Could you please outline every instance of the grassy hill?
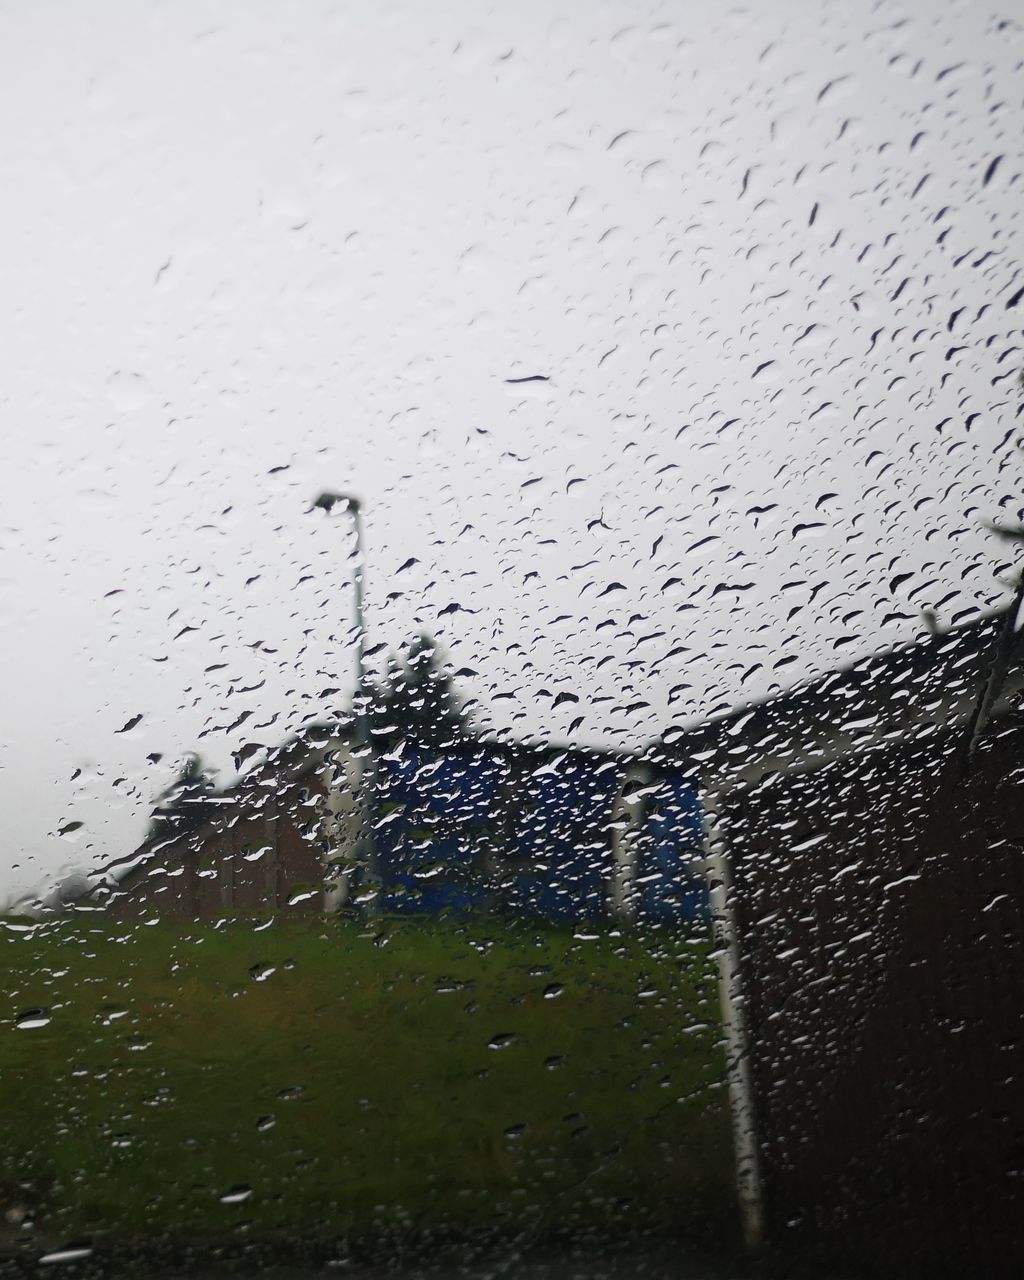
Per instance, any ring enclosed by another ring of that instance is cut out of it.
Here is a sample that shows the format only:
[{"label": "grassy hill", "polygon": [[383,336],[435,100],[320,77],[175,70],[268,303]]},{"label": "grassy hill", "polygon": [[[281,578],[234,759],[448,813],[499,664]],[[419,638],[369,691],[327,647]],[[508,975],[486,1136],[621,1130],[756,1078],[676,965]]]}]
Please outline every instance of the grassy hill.
[{"label": "grassy hill", "polygon": [[113,927],[94,914],[61,923],[0,928],[4,1002],[0,1024],[0,1195],[8,1246],[31,1240],[50,1247],[83,1238],[108,1247],[140,1241],[323,1240],[411,1242],[492,1231],[536,1242],[574,1232],[653,1233],[696,1242],[732,1234],[734,1217],[730,1145],[712,964],[707,939],[668,931],[565,930],[485,921],[464,924],[322,921],[269,925]]}]

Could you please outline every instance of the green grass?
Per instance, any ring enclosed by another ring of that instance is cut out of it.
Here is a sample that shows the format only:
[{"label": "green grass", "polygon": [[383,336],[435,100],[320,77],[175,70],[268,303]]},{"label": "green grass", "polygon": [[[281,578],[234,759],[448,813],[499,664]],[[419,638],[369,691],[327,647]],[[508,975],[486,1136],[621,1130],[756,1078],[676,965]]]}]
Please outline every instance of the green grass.
[{"label": "green grass", "polygon": [[[733,1231],[732,1167],[713,974],[707,941],[668,930],[622,935],[607,929],[585,934],[490,921],[446,926],[390,921],[374,927],[339,920],[272,925],[114,927],[82,916],[25,933],[0,927],[0,960],[6,1004],[0,1024],[0,1212],[23,1205],[34,1220],[34,1239],[55,1243],[86,1236],[105,1241],[372,1237],[379,1233],[470,1232],[485,1227],[532,1233],[659,1223],[667,1234],[698,1241]],[[18,1026],[18,1017],[39,1009],[44,1026]]]}]

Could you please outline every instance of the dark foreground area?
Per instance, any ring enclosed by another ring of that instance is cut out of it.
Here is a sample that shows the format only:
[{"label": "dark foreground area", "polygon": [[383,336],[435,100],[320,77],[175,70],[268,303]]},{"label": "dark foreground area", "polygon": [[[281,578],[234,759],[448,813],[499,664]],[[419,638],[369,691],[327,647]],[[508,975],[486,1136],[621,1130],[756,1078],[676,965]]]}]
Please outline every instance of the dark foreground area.
[{"label": "dark foreground area", "polygon": [[5,1011],[0,1031],[0,1197],[7,1266],[71,1275],[151,1267],[168,1272],[293,1263],[332,1274],[429,1264],[432,1274],[518,1274],[500,1267],[540,1267],[554,1252],[584,1269],[648,1247],[668,1265],[682,1253],[731,1255],[737,1247],[732,1161],[712,959],[706,935],[647,929],[642,938],[607,928],[568,930],[485,921],[456,925],[331,920],[289,924],[113,927],[94,914],[32,927],[12,920],[0,932]]}]

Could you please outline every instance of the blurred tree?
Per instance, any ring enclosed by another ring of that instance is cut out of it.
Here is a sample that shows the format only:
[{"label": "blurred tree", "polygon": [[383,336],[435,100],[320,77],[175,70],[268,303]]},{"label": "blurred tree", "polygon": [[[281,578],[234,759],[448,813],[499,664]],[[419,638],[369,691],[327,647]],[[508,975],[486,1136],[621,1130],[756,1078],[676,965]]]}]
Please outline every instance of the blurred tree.
[{"label": "blurred tree", "polygon": [[153,810],[148,833],[149,838],[170,836],[194,829],[209,819],[216,807],[212,800],[215,788],[212,771],[205,767],[198,753],[193,752],[186,755],[173,782],[158,797]]},{"label": "blurred tree", "polygon": [[445,667],[436,643],[424,633],[406,645],[402,658],[392,654],[384,677],[371,688],[369,706],[371,732],[377,737],[404,737],[411,741],[434,747],[446,747],[471,735],[471,726],[460,696],[455,691],[451,675]]}]

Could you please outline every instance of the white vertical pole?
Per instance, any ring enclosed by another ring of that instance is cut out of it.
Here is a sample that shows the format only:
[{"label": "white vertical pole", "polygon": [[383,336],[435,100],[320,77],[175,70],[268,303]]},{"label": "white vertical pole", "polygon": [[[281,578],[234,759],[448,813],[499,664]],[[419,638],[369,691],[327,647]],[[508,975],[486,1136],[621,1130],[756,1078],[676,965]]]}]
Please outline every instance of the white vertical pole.
[{"label": "white vertical pole", "polygon": [[722,795],[721,791],[708,793],[704,798],[703,813],[704,843],[711,886],[710,895],[718,949],[719,986],[736,1169],[737,1188],[744,1241],[749,1251],[756,1251],[762,1244],[764,1227],[761,1179],[754,1106],[754,1093],[748,1029],[740,963],[740,941],[736,924],[731,867],[721,820]]},{"label": "white vertical pole", "polygon": [[[356,632],[353,706],[352,769],[334,764],[324,776],[326,793],[324,829],[335,852],[342,838],[348,835],[343,815],[347,805],[340,787],[350,788],[357,801],[359,824],[354,839],[356,857],[369,847],[372,876],[376,871],[370,826],[372,819],[368,797],[371,784],[369,714],[365,683],[366,628],[364,607],[366,571],[361,502],[353,495],[327,491],[317,498],[313,506],[324,510],[329,517],[339,506],[351,519],[355,537],[353,582],[355,628]],[[335,883],[324,885],[323,905],[326,912],[336,911],[348,899],[350,875],[344,872]],[[335,756],[340,756],[343,747],[340,743]]]},{"label": "white vertical pole", "polygon": [[[329,760],[324,762],[321,773],[325,794],[323,812],[322,831],[331,851],[328,856],[354,852],[359,815],[357,811],[358,763],[354,759],[350,744],[339,738],[332,741],[328,752]],[[323,908],[326,913],[335,913],[349,900],[351,871],[338,868],[331,879],[324,882]]]},{"label": "white vertical pole", "polygon": [[632,761],[624,770],[621,788],[612,808],[611,835],[611,846],[614,862],[610,899],[611,913],[625,924],[634,924],[638,913],[639,891],[637,883],[639,872],[639,842],[643,818],[644,798],[637,793],[649,779],[650,770],[643,761]]},{"label": "white vertical pole", "polygon": [[[364,604],[365,592],[365,563],[361,506],[357,499],[350,497],[348,501],[348,511],[352,518],[355,536],[354,601],[354,611],[357,635],[356,641],[355,682],[354,708],[358,698],[365,693],[365,653],[366,641]],[[365,713],[361,720],[364,726],[363,742],[369,740],[368,727]],[[364,706],[364,713],[369,709]]]},{"label": "white vertical pole", "polygon": [[355,853],[356,859],[364,865],[376,890],[370,906],[370,911],[377,910],[380,898],[379,869],[373,827],[374,814],[372,800],[374,766],[369,721],[369,699],[366,684],[365,656],[366,636],[364,602],[365,598],[366,566],[361,505],[358,499],[348,496],[347,502],[355,533],[354,610],[357,635],[356,639],[355,690],[353,699],[355,762],[355,783],[359,814]]}]

